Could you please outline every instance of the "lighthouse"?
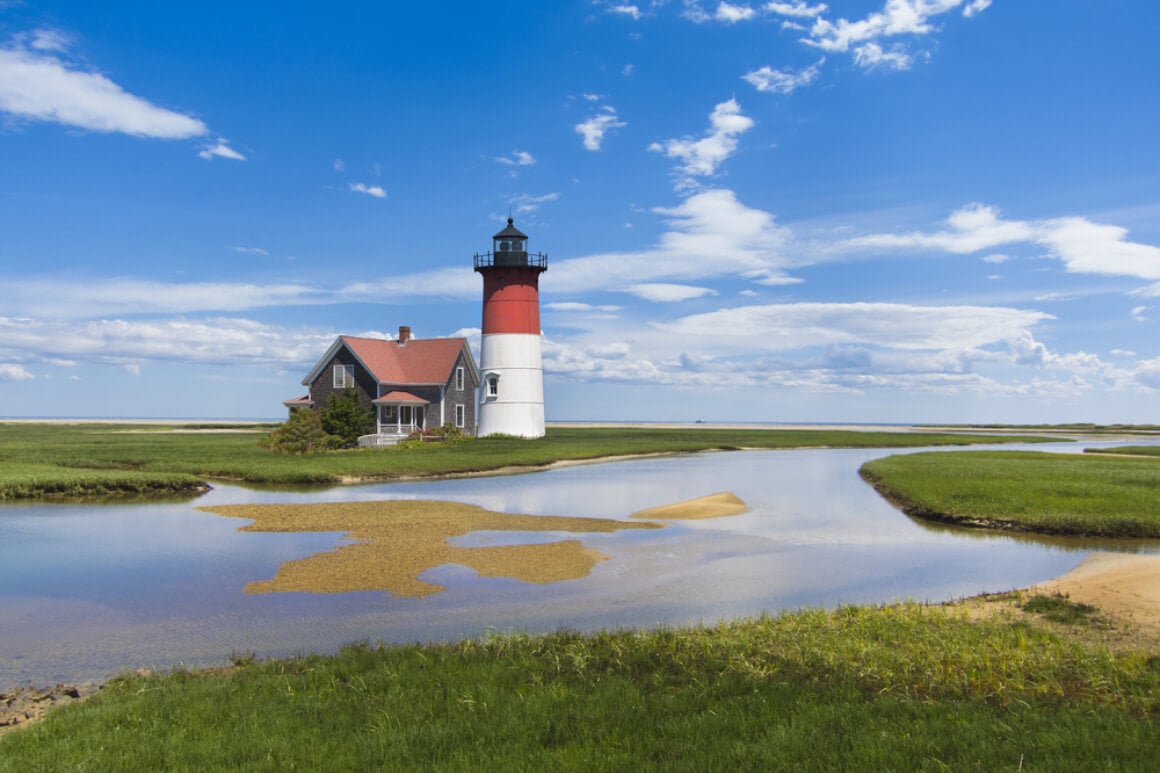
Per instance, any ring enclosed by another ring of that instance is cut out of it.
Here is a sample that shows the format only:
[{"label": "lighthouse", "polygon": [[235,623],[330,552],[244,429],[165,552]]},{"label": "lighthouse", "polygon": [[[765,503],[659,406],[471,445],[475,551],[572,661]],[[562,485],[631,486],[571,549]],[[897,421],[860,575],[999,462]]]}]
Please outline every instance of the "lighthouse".
[{"label": "lighthouse", "polygon": [[518,230],[509,216],[506,228],[493,236],[493,250],[474,256],[474,270],[483,276],[482,339],[481,344],[481,393],[479,403],[478,436],[501,434],[532,438],[545,435],[540,321],[538,287],[539,274],[547,270],[547,255],[527,252],[527,235]]}]

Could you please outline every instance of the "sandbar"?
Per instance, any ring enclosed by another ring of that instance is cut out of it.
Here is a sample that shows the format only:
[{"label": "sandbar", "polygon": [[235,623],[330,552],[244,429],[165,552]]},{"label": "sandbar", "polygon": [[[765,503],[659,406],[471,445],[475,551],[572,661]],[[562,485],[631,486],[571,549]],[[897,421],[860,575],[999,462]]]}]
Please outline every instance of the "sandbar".
[{"label": "sandbar", "polygon": [[530,583],[549,583],[586,577],[594,565],[608,557],[572,539],[549,543],[459,548],[447,543],[451,538],[479,531],[606,533],[623,529],[662,528],[658,523],[617,521],[610,519],[504,514],[463,503],[409,500],[300,504],[228,505],[198,508],[219,515],[254,520],[239,531],[272,532],[342,532],[356,543],[281,564],[273,579],[253,582],[244,587],[247,594],[286,591],[329,593],[380,590],[404,597],[420,597],[445,590],[442,586],[418,579],[428,569],[448,564],[464,565],[487,577],[509,577]]},{"label": "sandbar", "polygon": [[716,518],[737,515],[745,512],[749,509],[745,502],[731,492],[720,492],[706,496],[646,509],[633,513],[630,517],[636,519],[665,520],[691,520]]},{"label": "sandbar", "polygon": [[1115,618],[1128,621],[1139,629],[1139,633],[1154,644],[1160,641],[1160,556],[1152,555],[1111,553],[1096,553],[1089,556],[1075,568],[1063,576],[1029,588],[1028,593],[1063,594],[1073,601],[1092,605]]}]

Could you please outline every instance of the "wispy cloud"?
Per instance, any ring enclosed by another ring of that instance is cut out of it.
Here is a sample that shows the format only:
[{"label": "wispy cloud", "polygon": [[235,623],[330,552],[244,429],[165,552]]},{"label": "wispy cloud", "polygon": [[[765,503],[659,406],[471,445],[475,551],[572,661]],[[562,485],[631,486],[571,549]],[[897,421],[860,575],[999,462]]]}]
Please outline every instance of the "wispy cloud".
[{"label": "wispy cloud", "polygon": [[678,187],[684,190],[697,185],[694,178],[714,175],[720,165],[736,151],[739,135],[747,131],[754,125],[754,121],[741,113],[741,108],[736,100],[731,99],[716,106],[710,115],[710,130],[706,136],[698,140],[690,138],[671,139],[649,145],[649,150],[663,153],[668,157],[684,162],[678,167]]},{"label": "wispy cloud", "polygon": [[794,2],[768,2],[763,6],[763,10],[768,13],[795,18],[816,18],[826,11],[828,7],[824,2],[812,6],[803,0],[794,0]]},{"label": "wispy cloud", "polygon": [[606,8],[607,13],[630,17],[634,20],[638,20],[643,16],[638,6],[629,4],[617,4]]},{"label": "wispy cloud", "polygon": [[528,214],[536,211],[545,203],[556,201],[560,198],[560,194],[555,192],[539,195],[523,194],[519,194],[508,199],[508,203],[514,207],[514,211],[518,214]]},{"label": "wispy cloud", "polygon": [[512,166],[528,166],[536,164],[536,160],[531,153],[517,149],[507,156],[496,157],[495,161],[500,164]]},{"label": "wispy cloud", "polygon": [[748,20],[755,18],[758,14],[753,8],[747,5],[737,5],[726,2],[720,2],[717,7],[714,16],[716,20],[728,23],[735,23]]},{"label": "wispy cloud", "polygon": [[956,254],[969,254],[1010,244],[1029,243],[1045,247],[1048,255],[1061,261],[1068,272],[1112,276],[1124,276],[1153,281],[1160,280],[1160,247],[1129,241],[1127,228],[1097,223],[1081,217],[1064,217],[1030,221],[1004,219],[997,208],[974,202],[953,212],[946,222],[948,227],[940,231],[899,234],[874,234],[850,239],[839,245],[850,248],[912,248],[935,249]]},{"label": "wispy cloud", "polygon": [[244,254],[259,256],[268,256],[269,252],[264,249],[255,247],[237,246],[233,246],[232,249],[236,252]]},{"label": "wispy cloud", "polygon": [[349,183],[349,189],[354,192],[362,193],[376,198],[383,199],[387,198],[387,193],[381,186],[375,185],[369,186],[360,182]]},{"label": "wispy cloud", "polygon": [[790,68],[775,70],[768,66],[749,72],[741,77],[760,91],[764,92],[788,95],[798,89],[809,85],[817,79],[825,61],[824,57],[813,65],[796,71]]},{"label": "wispy cloud", "polygon": [[157,106],[145,99],[129,93],[104,75],[85,70],[61,58],[68,40],[63,34],[38,29],[29,40],[19,36],[0,49],[0,110],[18,118],[56,123],[101,132],[118,132],[140,137],[167,139],[184,139],[205,135],[209,128],[199,119]]},{"label": "wispy cloud", "polygon": [[626,292],[648,301],[667,303],[686,301],[709,295],[715,295],[716,291],[709,288],[667,283],[645,283],[631,285],[626,288]]},{"label": "wispy cloud", "polygon": [[582,136],[583,147],[591,151],[599,151],[608,132],[628,125],[619,120],[615,108],[605,105],[600,112],[594,115],[587,120],[575,126],[575,131]]},{"label": "wispy cloud", "polygon": [[205,148],[197,154],[199,157],[207,160],[211,160],[215,157],[219,157],[234,160],[244,161],[247,160],[245,156],[229,147],[225,139],[219,138],[216,144]]}]

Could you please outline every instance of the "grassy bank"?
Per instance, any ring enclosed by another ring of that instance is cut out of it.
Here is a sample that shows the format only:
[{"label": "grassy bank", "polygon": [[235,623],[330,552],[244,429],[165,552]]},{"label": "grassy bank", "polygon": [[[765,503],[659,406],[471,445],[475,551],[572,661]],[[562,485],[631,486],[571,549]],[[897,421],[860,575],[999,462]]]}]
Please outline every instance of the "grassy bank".
[{"label": "grassy bank", "polygon": [[1026,452],[980,451],[912,454],[889,457],[866,463],[860,474],[880,492],[912,516],[958,524],[1067,535],[1160,538],[1160,466],[1153,459]]},{"label": "grassy bank", "polygon": [[611,456],[704,451],[714,449],[832,447],[905,447],[1018,441],[1024,438],[926,433],[837,431],[823,430],[774,430],[622,428],[554,428],[542,439],[484,438],[453,446],[432,445],[416,449],[374,449],[325,452],[301,456],[276,454],[256,446],[260,435],[252,431],[176,433],[169,427],[124,426],[101,424],[51,425],[0,423],[0,499],[37,495],[35,488],[9,486],[21,468],[37,467],[47,492],[57,485],[57,478],[78,481],[78,470],[90,475],[94,484],[107,485],[111,471],[136,473],[141,479],[179,474],[203,478],[271,484],[332,484],[347,478],[386,480],[407,477],[480,473],[510,467],[536,467],[563,460],[591,459]]},{"label": "grassy bank", "polygon": [[956,610],[908,606],[806,611],[706,628],[578,635],[514,636],[442,646],[350,647],[336,656],[247,663],[222,671],[123,678],[88,702],[54,711],[41,723],[0,738],[0,770],[404,769],[771,769],[1025,769],[1032,770],[1151,769],[1160,735],[1160,658],[1113,654],[1049,633],[1032,619],[971,622]]},{"label": "grassy bank", "polygon": [[1127,446],[1102,449],[1085,449],[1085,453],[1098,454],[1142,456],[1160,457],[1160,446]]}]

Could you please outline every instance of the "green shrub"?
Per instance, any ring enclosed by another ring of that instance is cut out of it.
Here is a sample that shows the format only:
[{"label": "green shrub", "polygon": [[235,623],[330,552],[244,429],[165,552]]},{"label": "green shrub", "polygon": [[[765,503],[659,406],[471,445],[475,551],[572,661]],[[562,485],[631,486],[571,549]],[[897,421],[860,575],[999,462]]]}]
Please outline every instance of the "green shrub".
[{"label": "green shrub", "polygon": [[286,422],[258,442],[260,446],[279,453],[301,454],[341,447],[345,444],[343,439],[327,433],[323,426],[323,419],[318,411],[302,409],[293,412]]},{"label": "green shrub", "polygon": [[326,407],[321,409],[321,424],[326,433],[341,438],[343,447],[355,447],[360,436],[371,434],[376,431],[376,420],[373,410],[362,405],[354,388],[345,388],[342,393],[332,394]]}]

